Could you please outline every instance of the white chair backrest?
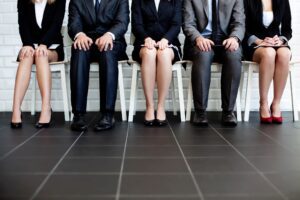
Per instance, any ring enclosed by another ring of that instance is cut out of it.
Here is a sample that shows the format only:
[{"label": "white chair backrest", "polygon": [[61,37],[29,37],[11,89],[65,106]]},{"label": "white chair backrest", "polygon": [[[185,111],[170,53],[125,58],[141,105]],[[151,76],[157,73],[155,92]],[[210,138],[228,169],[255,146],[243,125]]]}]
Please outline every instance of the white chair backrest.
[{"label": "white chair backrest", "polygon": [[67,47],[71,46],[73,43],[72,39],[69,37],[68,32],[68,28],[65,24],[62,28],[61,32],[63,36],[63,38],[64,46]]}]

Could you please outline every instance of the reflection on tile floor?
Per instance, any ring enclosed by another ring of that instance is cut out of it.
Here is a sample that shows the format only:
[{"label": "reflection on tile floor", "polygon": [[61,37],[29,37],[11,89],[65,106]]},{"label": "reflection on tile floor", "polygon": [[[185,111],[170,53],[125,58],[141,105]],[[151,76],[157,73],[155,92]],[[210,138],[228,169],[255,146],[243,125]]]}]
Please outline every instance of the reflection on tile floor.
[{"label": "reflection on tile floor", "polygon": [[65,123],[63,119],[63,113],[54,113],[55,126],[49,129],[36,130],[33,125],[37,118],[25,113],[22,130],[12,130],[9,126],[11,113],[0,113],[0,200],[66,200],[70,199],[83,200],[187,200],[300,200],[300,122],[292,123],[292,113],[284,113],[285,121],[284,125],[261,125],[258,121],[258,114],[253,112],[249,123],[239,123],[236,128],[228,128],[220,126],[220,113],[209,112],[210,126],[206,128],[194,127],[189,122],[181,123],[179,119],[168,112],[169,125],[165,127],[151,128],[143,126],[143,113],[137,113],[134,123],[121,122],[120,113],[116,113],[117,123],[113,130],[100,133],[93,133],[92,128],[97,119],[97,113],[87,113],[87,120],[90,124],[90,130],[85,133],[76,133],[69,130],[69,123]]}]

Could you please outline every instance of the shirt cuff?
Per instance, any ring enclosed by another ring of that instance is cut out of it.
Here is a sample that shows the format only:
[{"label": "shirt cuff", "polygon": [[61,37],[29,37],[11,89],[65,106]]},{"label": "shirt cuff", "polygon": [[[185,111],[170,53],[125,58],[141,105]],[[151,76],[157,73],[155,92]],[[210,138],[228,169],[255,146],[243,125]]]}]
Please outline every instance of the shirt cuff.
[{"label": "shirt cuff", "polygon": [[247,42],[248,42],[248,46],[250,46],[255,43],[256,40],[259,39],[259,38],[254,35],[253,35],[251,36],[250,36]]},{"label": "shirt cuff", "polygon": [[288,39],[284,36],[279,36],[280,40],[281,40],[285,43],[284,44],[288,42]]},{"label": "shirt cuff", "polygon": [[115,35],[111,32],[107,32],[110,36],[111,34],[111,36],[114,42],[115,38]]},{"label": "shirt cuff", "polygon": [[84,32],[80,32],[76,34],[74,38],[75,41],[79,35],[84,34],[86,34]]}]

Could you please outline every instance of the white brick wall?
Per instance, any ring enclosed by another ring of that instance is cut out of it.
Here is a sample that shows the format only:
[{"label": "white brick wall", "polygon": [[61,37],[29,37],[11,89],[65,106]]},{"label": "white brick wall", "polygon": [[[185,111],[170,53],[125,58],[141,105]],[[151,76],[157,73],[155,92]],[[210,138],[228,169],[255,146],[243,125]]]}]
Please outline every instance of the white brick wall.
[{"label": "white brick wall", "polygon": [[[17,16],[17,7],[16,9],[17,0],[0,0],[0,111],[10,111],[12,106],[12,102],[14,83],[14,79],[17,67],[16,63],[14,63],[20,47],[20,39],[18,31]],[[294,0],[290,0],[292,10],[293,24],[293,38],[291,42],[293,53],[293,60],[300,60],[300,13],[296,11],[300,10],[300,1]],[[209,104],[209,110],[220,110],[220,75],[216,74],[213,74],[210,93]],[[88,110],[98,110],[99,106],[98,74],[92,72],[90,82],[90,87],[88,99]],[[53,77],[52,104],[54,111],[62,110],[62,102],[59,78],[56,74]],[[124,69],[125,92],[127,103],[127,109],[129,102],[130,85],[131,77],[131,68],[127,65]],[[255,84],[255,89],[253,93],[252,107],[253,111],[258,109],[258,84],[257,75],[255,75],[254,86]],[[282,108],[285,110],[291,110],[289,86],[286,89],[282,103]],[[139,110],[143,110],[145,106],[143,93],[140,83],[138,94],[138,103],[137,107]],[[31,91],[29,87],[22,108],[23,111],[30,110],[30,97]],[[189,72],[184,72],[183,70],[185,91],[185,97],[187,94],[186,90],[188,83]],[[170,93],[166,105],[169,110],[172,106],[170,99],[171,95]],[[298,85],[296,89],[298,99],[300,99],[300,85]],[[300,80],[300,70],[297,70],[297,78],[296,82]],[[40,102],[40,98],[38,94],[37,108],[39,109]],[[119,101],[116,102],[117,110],[119,110]],[[130,46],[127,52],[132,52]],[[300,102],[297,103],[300,107]],[[67,20],[65,18],[65,25]],[[127,40],[129,36],[127,33]]]}]

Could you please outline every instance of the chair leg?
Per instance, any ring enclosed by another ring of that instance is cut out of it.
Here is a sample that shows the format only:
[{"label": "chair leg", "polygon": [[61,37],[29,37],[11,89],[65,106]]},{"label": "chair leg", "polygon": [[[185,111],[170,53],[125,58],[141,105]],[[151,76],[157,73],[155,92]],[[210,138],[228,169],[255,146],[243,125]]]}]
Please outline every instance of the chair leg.
[{"label": "chair leg", "polygon": [[134,110],[136,98],[137,83],[138,79],[137,81],[137,76],[138,70],[137,72],[138,67],[137,64],[133,64],[132,67],[132,77],[131,86],[129,108],[129,112],[128,121],[131,122],[133,121]]},{"label": "chair leg", "polygon": [[176,71],[177,73],[178,89],[179,99],[180,109],[180,113],[181,121],[184,122],[185,120],[185,108],[184,103],[183,88],[182,77],[181,68],[181,64]]},{"label": "chair leg", "polygon": [[71,93],[70,78],[70,71],[69,66],[71,66],[67,64],[66,66],[68,67],[67,70],[66,74],[67,88],[68,101],[70,116],[70,122],[73,118],[73,116],[71,102]]},{"label": "chair leg", "polygon": [[60,72],[61,78],[61,83],[63,99],[64,113],[65,122],[66,121],[70,121],[70,114],[68,101],[67,86],[66,80],[65,65],[62,65]]},{"label": "chair leg", "polygon": [[249,120],[250,106],[251,102],[252,90],[253,74],[253,67],[251,63],[248,67],[248,75],[247,80],[246,95],[245,110],[244,117],[244,121],[248,122]]},{"label": "chair leg", "polygon": [[290,66],[289,77],[290,83],[291,99],[293,114],[293,118],[294,122],[299,120],[297,105],[295,89],[294,86],[295,86],[294,82],[293,71],[294,66]]},{"label": "chair leg", "polygon": [[192,100],[193,96],[192,91],[192,84],[190,79],[189,83],[188,92],[187,107],[186,117],[186,121],[190,121],[191,116],[192,104]]},{"label": "chair leg", "polygon": [[31,88],[32,92],[31,99],[31,115],[35,115],[36,107],[36,74],[37,73],[33,72],[31,74]]},{"label": "chair leg", "polygon": [[171,86],[172,98],[173,114],[175,116],[177,116],[177,107],[176,98],[175,91],[176,87],[174,79],[173,72],[172,73],[172,79]]},{"label": "chair leg", "polygon": [[120,101],[121,106],[122,120],[125,121],[127,120],[126,107],[126,103],[124,87],[123,74],[122,64],[118,64],[118,69],[119,73],[118,78],[119,85]]},{"label": "chair leg", "polygon": [[242,72],[240,81],[240,85],[238,91],[236,102],[236,107],[237,117],[237,121],[241,122],[242,121],[242,117],[241,106],[242,98],[243,82],[242,84],[243,80],[244,76],[243,77],[243,72]]}]

